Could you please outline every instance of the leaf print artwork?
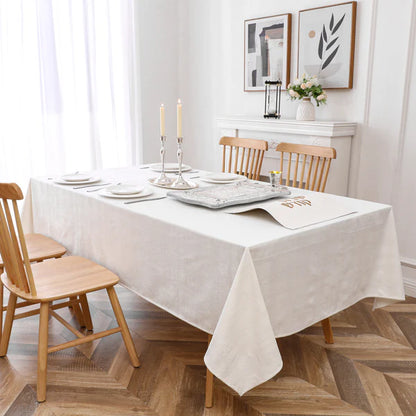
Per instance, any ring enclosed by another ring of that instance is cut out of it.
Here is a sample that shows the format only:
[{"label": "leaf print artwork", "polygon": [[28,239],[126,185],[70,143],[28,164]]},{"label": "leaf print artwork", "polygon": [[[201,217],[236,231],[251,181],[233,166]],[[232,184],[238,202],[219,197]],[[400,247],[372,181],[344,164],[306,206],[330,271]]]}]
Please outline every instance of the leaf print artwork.
[{"label": "leaf print artwork", "polygon": [[341,45],[336,46],[339,36],[333,39],[331,39],[341,26],[344,20],[346,14],[344,13],[343,15],[334,26],[335,20],[334,14],[332,12],[329,24],[329,33],[326,29],[325,24],[323,24],[322,31],[320,36],[320,40],[318,46],[318,55],[321,62],[319,72],[318,74],[326,68],[328,67],[335,57]]},{"label": "leaf print artwork", "polygon": [[351,89],[353,84],[355,41],[357,6],[358,0],[349,1],[343,0],[348,2],[325,6],[315,7],[299,11],[298,30],[298,58],[297,79],[301,78],[302,74],[316,74],[320,81],[322,87],[326,89],[344,88]]}]

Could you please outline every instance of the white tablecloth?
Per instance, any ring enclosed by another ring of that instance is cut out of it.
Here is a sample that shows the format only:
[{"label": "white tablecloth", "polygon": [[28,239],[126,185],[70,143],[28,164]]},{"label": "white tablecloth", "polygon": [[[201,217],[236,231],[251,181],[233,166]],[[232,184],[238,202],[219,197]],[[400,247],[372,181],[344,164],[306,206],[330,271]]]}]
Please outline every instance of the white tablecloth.
[{"label": "white tablecloth", "polygon": [[[269,379],[281,369],[282,361],[274,338],[293,334],[352,305],[365,297],[376,297],[375,308],[403,298],[404,294],[394,221],[391,206],[331,195],[326,196],[340,201],[357,213],[296,230],[289,230],[279,225],[266,213],[231,214],[185,204],[169,199],[125,205],[123,201],[101,197],[97,192],[86,193],[86,189],[74,190],[72,186],[58,185],[47,179],[32,179],[25,204],[23,217],[26,231],[40,232],[55,239],[67,247],[71,253],[88,257],[116,272],[124,284],[141,296],[189,323],[214,335],[204,360],[212,372],[240,394]],[[130,168],[98,172],[101,176],[115,183],[128,180],[144,184],[149,176],[156,176],[150,170]],[[292,188],[293,195],[309,193]],[[160,194],[166,191],[153,188]]]}]

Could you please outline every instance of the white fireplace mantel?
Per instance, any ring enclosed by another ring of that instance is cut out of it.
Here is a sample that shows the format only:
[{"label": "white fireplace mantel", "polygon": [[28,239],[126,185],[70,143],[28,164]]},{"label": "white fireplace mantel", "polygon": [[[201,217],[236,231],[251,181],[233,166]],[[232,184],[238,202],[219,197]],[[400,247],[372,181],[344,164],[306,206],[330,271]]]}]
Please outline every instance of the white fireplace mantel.
[{"label": "white fireplace mantel", "polygon": [[352,122],[338,121],[301,121],[286,119],[265,119],[260,117],[241,115],[217,116],[217,125],[218,135],[215,139],[218,151],[218,139],[223,136],[232,136],[246,138],[264,139],[268,141],[269,149],[265,156],[262,170],[262,174],[267,174],[268,170],[276,170],[280,165],[277,159],[281,156],[274,150],[279,142],[286,142],[334,147],[337,152],[337,159],[332,163],[326,191],[337,194],[346,195],[348,190],[348,181],[350,160],[351,142],[352,138],[355,134],[357,124]]}]

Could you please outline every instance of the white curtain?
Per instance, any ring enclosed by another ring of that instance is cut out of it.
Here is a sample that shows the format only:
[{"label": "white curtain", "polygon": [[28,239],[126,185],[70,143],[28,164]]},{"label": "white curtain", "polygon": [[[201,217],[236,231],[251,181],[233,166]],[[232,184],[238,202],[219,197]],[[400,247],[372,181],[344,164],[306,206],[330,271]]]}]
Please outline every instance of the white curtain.
[{"label": "white curtain", "polygon": [[54,175],[67,172],[132,165],[140,162],[140,114],[134,21],[134,5],[132,0],[0,0],[0,181],[15,181],[24,188],[30,176],[39,175]]}]

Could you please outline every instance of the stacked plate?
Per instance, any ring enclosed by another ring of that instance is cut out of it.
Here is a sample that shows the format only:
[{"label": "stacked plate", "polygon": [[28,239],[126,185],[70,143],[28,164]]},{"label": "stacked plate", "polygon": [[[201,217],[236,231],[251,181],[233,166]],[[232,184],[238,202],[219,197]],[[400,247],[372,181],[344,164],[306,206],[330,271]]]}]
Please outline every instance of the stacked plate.
[{"label": "stacked plate", "polygon": [[229,173],[210,173],[203,176],[199,180],[209,183],[220,184],[227,184],[239,182],[248,180],[247,179],[247,178],[243,176],[237,174]]},{"label": "stacked plate", "polygon": [[76,172],[76,173],[69,174],[63,175],[60,177],[54,180],[55,183],[66,185],[80,185],[93,183],[98,182],[100,181],[100,177],[87,173]]},{"label": "stacked plate", "polygon": [[[175,173],[179,172],[179,167],[178,163],[165,163],[164,165],[166,174],[167,173]],[[150,165],[150,169],[157,172],[161,172],[162,170],[162,164],[160,163],[157,163]],[[182,172],[186,172],[192,170],[192,166],[182,164]]]},{"label": "stacked plate", "polygon": [[115,185],[107,187],[101,190],[98,194],[104,197],[113,198],[125,199],[132,198],[140,198],[148,196],[154,192],[152,190],[143,186],[138,185],[124,184],[118,184],[120,185]]}]

